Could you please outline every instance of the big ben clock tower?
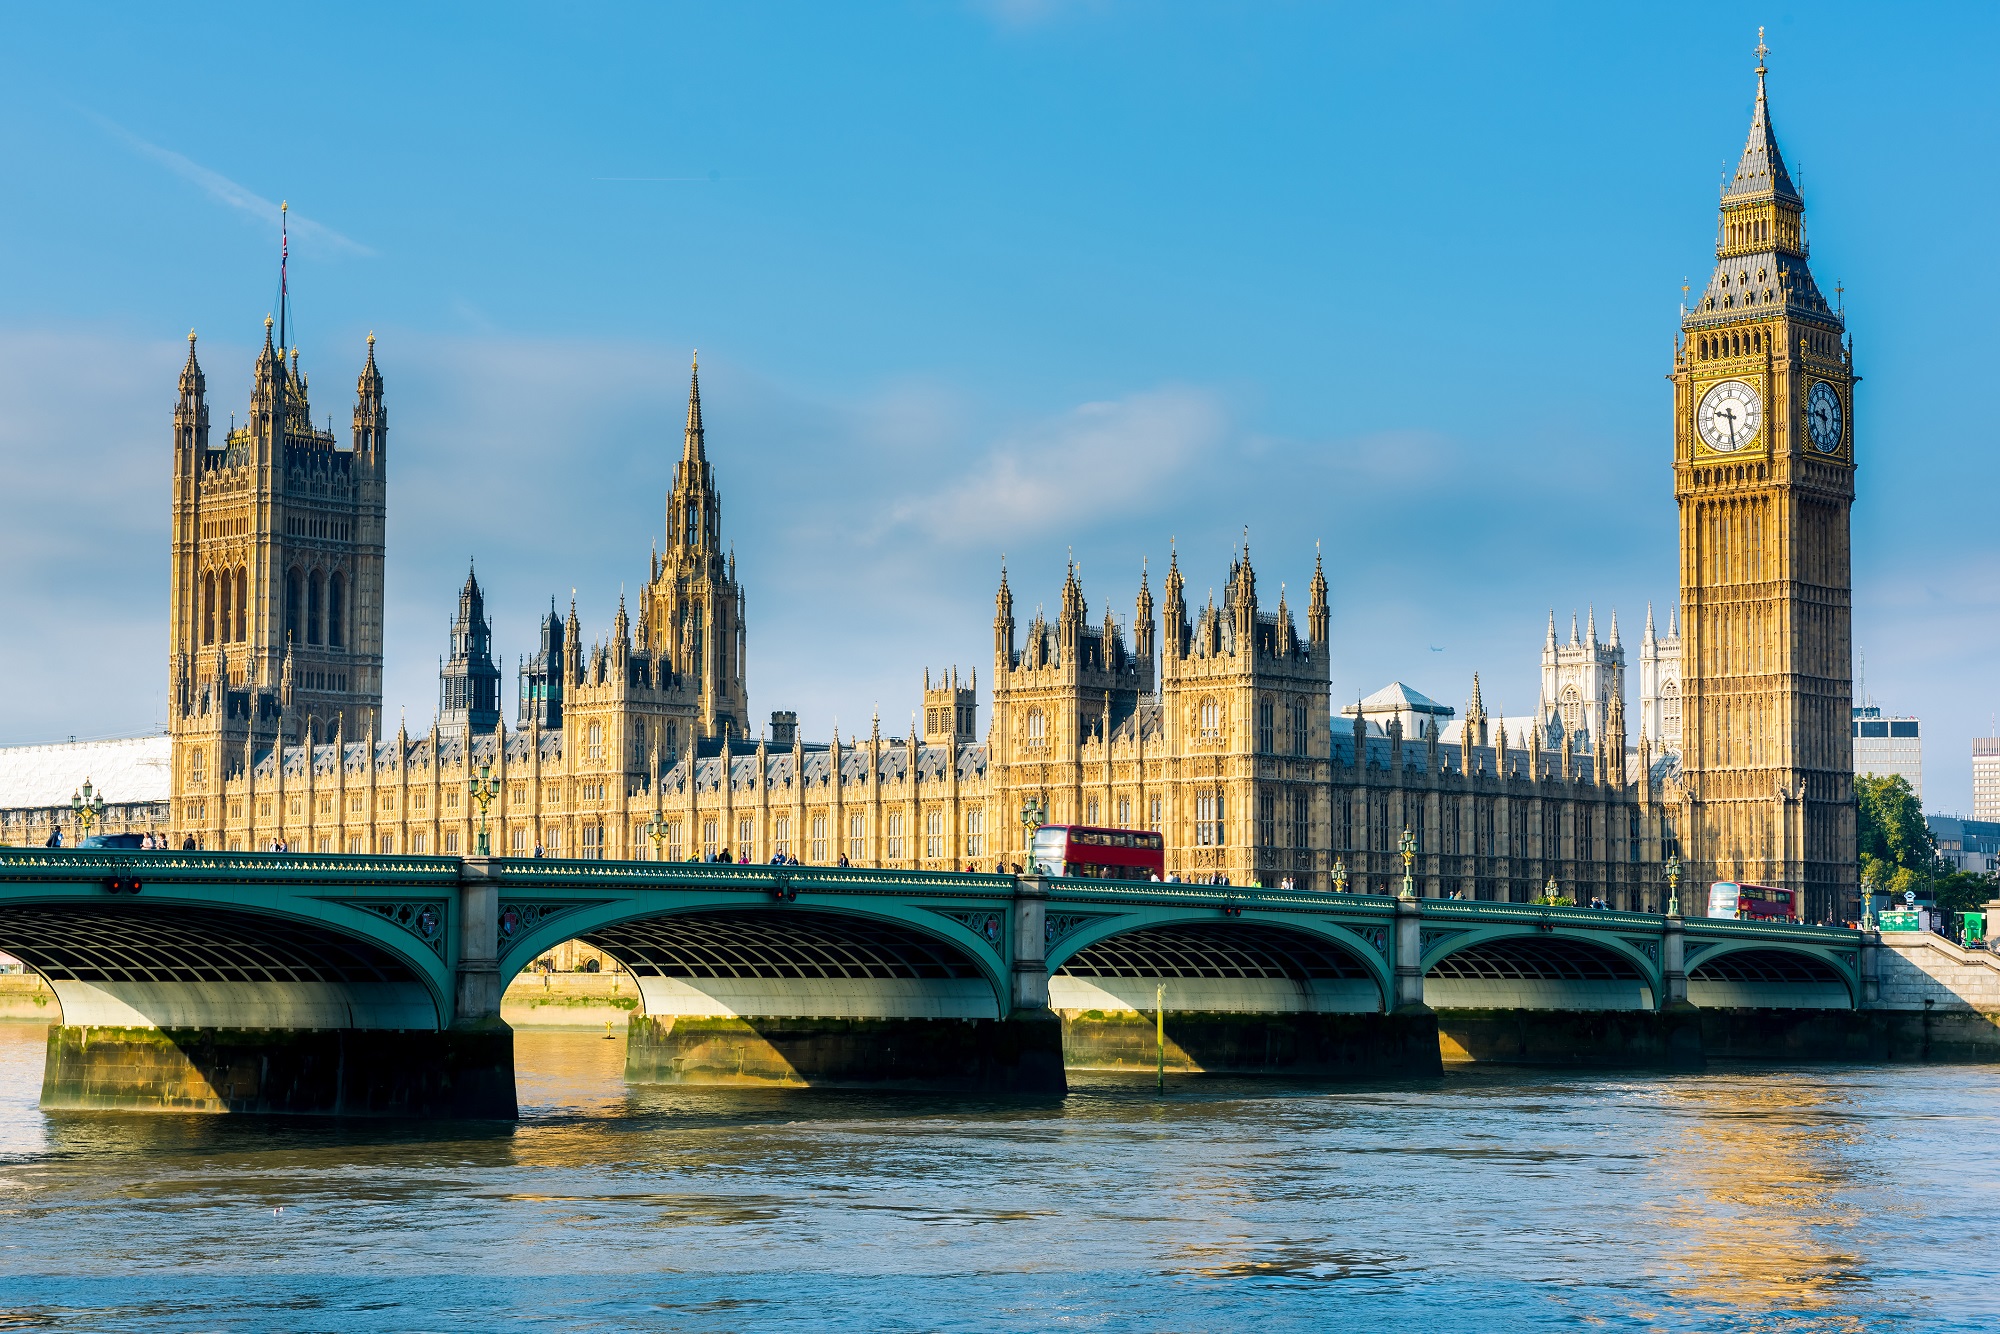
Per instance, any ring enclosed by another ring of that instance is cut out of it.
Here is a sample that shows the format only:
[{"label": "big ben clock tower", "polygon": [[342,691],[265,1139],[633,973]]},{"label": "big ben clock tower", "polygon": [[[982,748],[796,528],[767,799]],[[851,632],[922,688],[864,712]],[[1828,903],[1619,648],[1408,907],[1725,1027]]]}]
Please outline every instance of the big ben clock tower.
[{"label": "big ben clock tower", "polygon": [[1851,916],[1859,910],[1850,731],[1852,693],[1850,511],[1854,493],[1853,362],[1842,315],[1829,307],[1809,271],[1802,202],[1781,157],[1768,112],[1760,31],[1755,110],[1741,161],[1722,192],[1715,270],[1700,298],[1685,314],[1674,366],[1675,490],[1679,514],[1685,710],[1682,767],[1686,806],[1678,835],[1691,882],[1733,880],[1798,890],[1805,921]]}]

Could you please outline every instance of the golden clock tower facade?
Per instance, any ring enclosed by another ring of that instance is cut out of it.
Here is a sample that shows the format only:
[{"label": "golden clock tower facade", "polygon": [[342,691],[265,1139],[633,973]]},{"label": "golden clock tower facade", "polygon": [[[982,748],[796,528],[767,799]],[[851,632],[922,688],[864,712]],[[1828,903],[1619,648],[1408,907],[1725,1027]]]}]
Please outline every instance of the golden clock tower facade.
[{"label": "golden clock tower facade", "polygon": [[1761,41],[1756,101],[1748,142],[1721,199],[1715,271],[1684,319],[1674,367],[1675,490],[1679,513],[1685,707],[1680,848],[1695,893],[1710,880],[1732,880],[1798,890],[1805,921],[1859,912],[1850,730],[1852,693],[1850,515],[1854,494],[1853,361],[1842,315],[1826,303],[1809,270],[1803,201],[1785,167],[1768,115]]}]

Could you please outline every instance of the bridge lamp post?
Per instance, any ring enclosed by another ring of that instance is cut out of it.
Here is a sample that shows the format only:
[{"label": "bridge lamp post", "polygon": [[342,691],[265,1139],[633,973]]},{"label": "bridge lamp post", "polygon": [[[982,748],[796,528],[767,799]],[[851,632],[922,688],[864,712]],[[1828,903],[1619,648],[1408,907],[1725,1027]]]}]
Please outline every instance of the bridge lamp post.
[{"label": "bridge lamp post", "polygon": [[662,860],[661,850],[663,841],[668,831],[667,824],[657,811],[643,828],[643,832],[652,841],[655,863]]},{"label": "bridge lamp post", "polygon": [[1680,910],[1678,899],[1678,884],[1682,871],[1682,865],[1676,853],[1670,855],[1665,867],[1670,893],[1667,910],[1668,916],[1679,916]]},{"label": "bridge lamp post", "polygon": [[1347,893],[1348,873],[1343,861],[1335,861],[1331,871],[1331,877],[1335,893],[1342,894]]},{"label": "bridge lamp post", "polygon": [[490,845],[488,829],[488,809],[499,793],[498,781],[492,778],[490,764],[482,764],[478,778],[470,780],[468,786],[472,801],[477,804],[479,811],[479,824],[476,844],[478,857],[490,857]]},{"label": "bridge lamp post", "polygon": [[1406,825],[1399,844],[1400,852],[1404,867],[1404,873],[1400,897],[1408,899],[1415,897],[1412,870],[1417,848],[1416,840],[1410,828]]},{"label": "bridge lamp post", "polygon": [[91,828],[101,823],[106,806],[102,794],[94,791],[91,781],[87,778],[79,792],[73,792],[70,809],[78,830],[79,845],[89,836]]},{"label": "bridge lamp post", "polygon": [[1038,798],[1030,797],[1023,805],[1019,818],[1024,830],[1024,847],[1028,854],[1029,868],[1030,875],[1036,873],[1032,855],[1032,843],[1035,832],[1047,822],[1047,807]]}]

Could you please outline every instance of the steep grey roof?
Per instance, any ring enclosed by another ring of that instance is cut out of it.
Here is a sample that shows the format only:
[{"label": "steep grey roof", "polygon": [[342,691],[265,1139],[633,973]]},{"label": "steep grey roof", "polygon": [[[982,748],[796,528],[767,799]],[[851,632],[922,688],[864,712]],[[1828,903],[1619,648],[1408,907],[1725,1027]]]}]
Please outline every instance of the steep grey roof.
[{"label": "steep grey roof", "polygon": [[1719,261],[1702,295],[1688,315],[1687,326],[1691,328],[1740,316],[1744,311],[1815,315],[1823,319],[1836,318],[1818,288],[1805,259],[1774,249],[1733,257]]},{"label": "steep grey roof", "polygon": [[1792,182],[1781,155],[1771,124],[1767,105],[1764,74],[1760,67],[1753,117],[1745,147],[1733,179],[1723,190],[1725,203],[1762,197],[1783,199],[1802,205],[1802,199]]}]

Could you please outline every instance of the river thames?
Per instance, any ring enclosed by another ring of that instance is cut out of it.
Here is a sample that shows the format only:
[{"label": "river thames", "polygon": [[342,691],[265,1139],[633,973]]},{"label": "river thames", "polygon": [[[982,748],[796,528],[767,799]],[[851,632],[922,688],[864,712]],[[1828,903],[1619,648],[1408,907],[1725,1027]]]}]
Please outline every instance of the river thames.
[{"label": "river thames", "polygon": [[45,1115],[37,1107],[43,1029],[0,1023],[0,1330],[862,1330],[1561,1329],[1767,1331],[1992,1330],[2000,1318],[2000,1067],[1725,1068],[1694,1076],[1461,1069],[1436,1080],[1358,1088],[1171,1079],[1164,1100],[1146,1080],[1076,1076],[1067,1099],[995,1100],[819,1091],[718,1091],[625,1086],[622,1041],[546,1030],[518,1034],[522,1120],[515,1126],[345,1124],[215,1118]]}]

